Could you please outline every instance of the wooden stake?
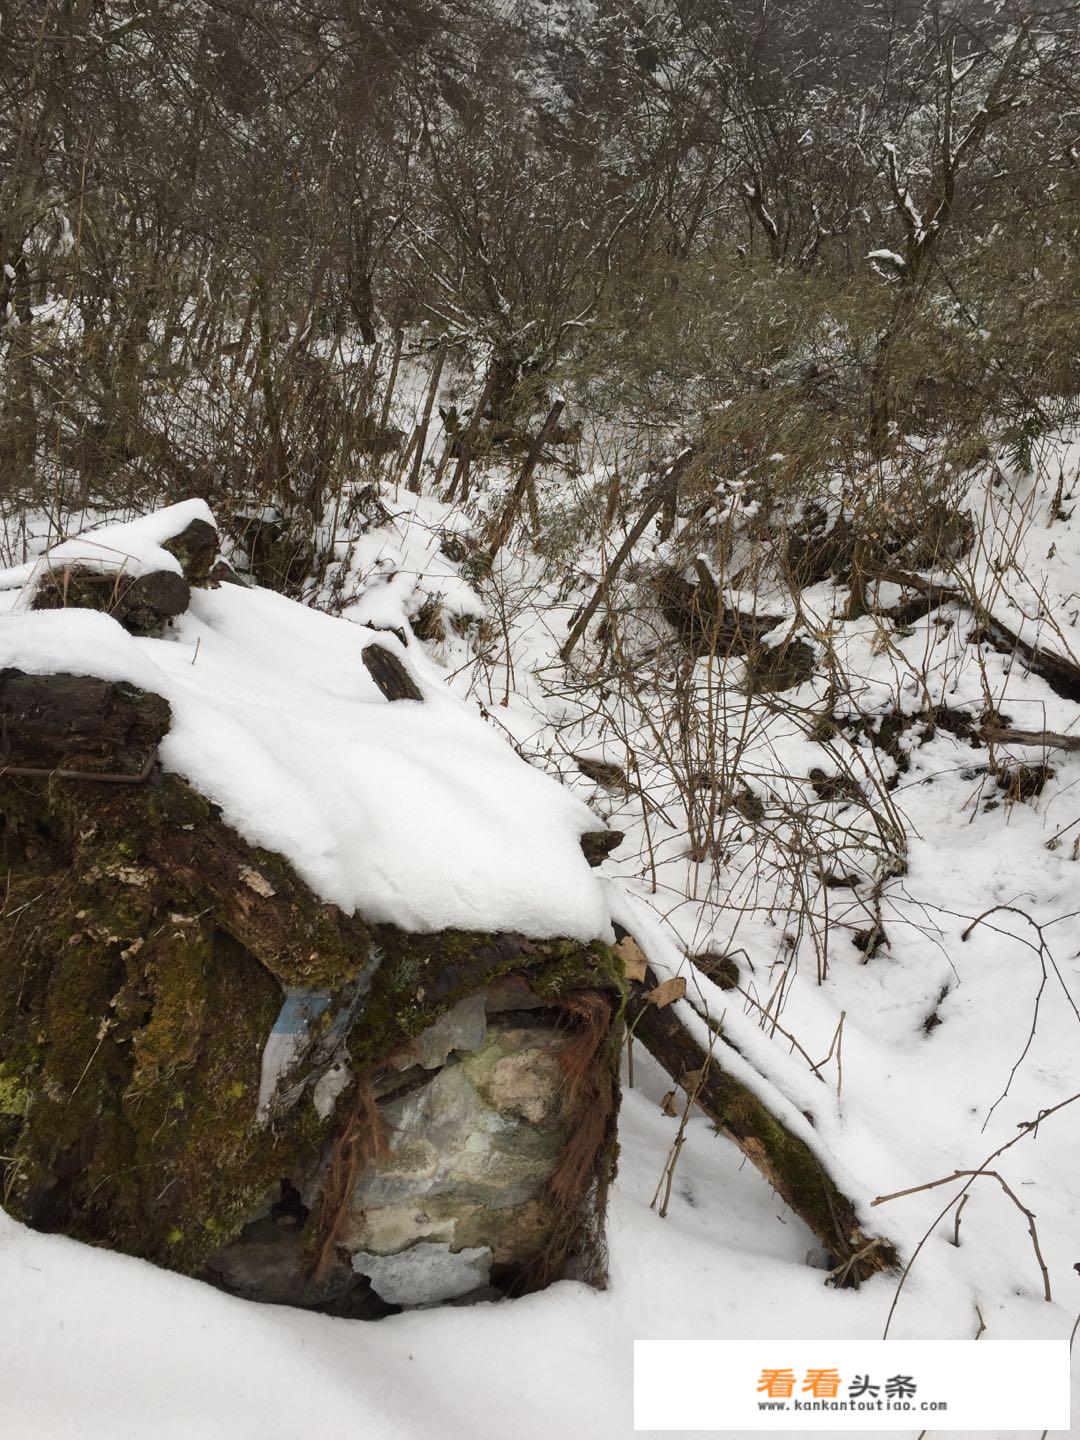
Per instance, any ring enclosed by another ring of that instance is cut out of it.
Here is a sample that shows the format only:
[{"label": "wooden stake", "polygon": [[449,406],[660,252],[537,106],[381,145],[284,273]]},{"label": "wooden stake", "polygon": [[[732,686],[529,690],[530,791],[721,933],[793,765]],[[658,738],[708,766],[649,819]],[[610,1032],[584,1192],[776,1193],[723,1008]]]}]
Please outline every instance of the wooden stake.
[{"label": "wooden stake", "polygon": [[419,493],[421,469],[431,415],[441,376],[447,350],[447,342],[443,341],[438,351],[427,394],[421,421],[417,433],[417,443],[413,461],[413,466],[407,487],[412,493]]},{"label": "wooden stake", "polygon": [[459,498],[461,502],[466,502],[469,492],[469,476],[474,445],[482,423],[483,416],[490,402],[495,386],[495,370],[492,366],[488,371],[482,395],[471,416],[460,442],[458,463],[450,484],[443,498],[449,502],[460,489]]},{"label": "wooden stake", "polygon": [[515,521],[523,498],[548,437],[554,428],[565,406],[565,401],[561,398],[555,401],[529,451],[521,473],[498,520],[492,528],[488,560],[492,562],[505,542]]},{"label": "wooden stake", "polygon": [[394,338],[395,346],[380,418],[380,429],[385,432],[388,426],[392,401],[396,385],[403,344],[403,330],[397,329]]}]

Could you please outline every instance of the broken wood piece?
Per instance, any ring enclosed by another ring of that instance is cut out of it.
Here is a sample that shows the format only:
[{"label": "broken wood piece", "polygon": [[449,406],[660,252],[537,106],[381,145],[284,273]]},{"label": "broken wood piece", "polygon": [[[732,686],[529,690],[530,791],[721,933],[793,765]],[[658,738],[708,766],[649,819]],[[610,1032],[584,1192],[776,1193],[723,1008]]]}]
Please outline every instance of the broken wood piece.
[{"label": "broken wood piece", "polygon": [[1064,751],[1080,751],[1080,734],[1070,734],[1048,731],[1032,731],[1002,726],[997,727],[989,726],[983,728],[982,735],[987,741],[998,743],[1013,743],[1039,747],[1060,749]]},{"label": "broken wood piece", "polygon": [[624,833],[614,830],[587,831],[580,838],[581,848],[589,865],[593,868],[598,867],[621,842],[625,838]]},{"label": "broken wood piece", "polygon": [[376,685],[387,700],[392,701],[404,700],[423,701],[423,695],[404,665],[392,651],[378,643],[371,643],[362,650],[362,661]]}]

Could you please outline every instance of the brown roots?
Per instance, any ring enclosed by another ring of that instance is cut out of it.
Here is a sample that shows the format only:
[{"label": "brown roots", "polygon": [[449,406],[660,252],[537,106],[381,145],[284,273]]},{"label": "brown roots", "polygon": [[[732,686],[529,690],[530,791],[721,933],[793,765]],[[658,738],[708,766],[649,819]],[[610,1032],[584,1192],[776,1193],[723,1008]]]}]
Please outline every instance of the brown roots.
[{"label": "brown roots", "polygon": [[348,1212],[349,1201],[361,1173],[373,1161],[384,1155],[388,1148],[390,1129],[377,1104],[370,1077],[366,1075],[357,1080],[352,1104],[344,1124],[331,1150],[324,1178],[322,1196],[313,1246],[312,1277],[317,1282],[324,1278],[333,1260],[335,1246]]}]

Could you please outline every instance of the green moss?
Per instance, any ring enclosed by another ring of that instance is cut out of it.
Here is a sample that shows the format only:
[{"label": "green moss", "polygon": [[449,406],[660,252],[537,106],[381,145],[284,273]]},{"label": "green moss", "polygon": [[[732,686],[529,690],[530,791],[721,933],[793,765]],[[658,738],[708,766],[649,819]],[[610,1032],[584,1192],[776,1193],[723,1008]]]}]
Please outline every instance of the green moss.
[{"label": "green moss", "polygon": [[193,788],[174,777],[164,777],[161,783],[137,792],[136,809],[144,813],[149,824],[168,824],[182,828],[199,826],[210,821],[216,812],[212,803]]},{"label": "green moss", "polygon": [[376,1063],[435,1021],[461,999],[513,970],[527,973],[532,988],[544,998],[553,999],[572,990],[603,988],[622,996],[624,984],[622,965],[612,949],[598,941],[588,945],[566,940],[530,941],[516,935],[453,931],[417,936],[380,926],[374,939],[383,957],[369,994],[365,998],[350,1038],[350,1051],[359,1067]]},{"label": "green moss", "polygon": [[545,963],[530,982],[541,997],[556,997],[574,990],[599,989],[615,993],[625,1004],[626,992],[625,970],[622,960],[612,947],[600,941],[594,941],[586,945],[571,941],[561,940],[545,943]]},{"label": "green moss", "polygon": [[197,1273],[210,1253],[239,1233],[281,1178],[314,1163],[336,1123],[304,1101],[264,1128],[254,1123],[262,1054],[286,987],[329,989],[338,999],[322,1019],[328,1025],[377,944],[382,959],[352,1025],[349,1049],[357,1068],[374,1067],[463,997],[511,970],[525,972],[538,992],[553,1001],[570,990],[604,988],[623,1000],[622,967],[609,946],[466,932],[412,935],[350,918],[313,895],[281,856],[246,845],[225,829],[215,808],[176,776],[166,776],[151,785],[122,790],[60,782],[1,787],[2,847],[11,876],[0,926],[0,1096],[4,1143],[16,1159],[9,1173],[11,1207],[22,1219]]},{"label": "green moss", "polygon": [[25,1116],[30,1103],[31,1091],[15,1069],[0,1061],[0,1115],[21,1117]]},{"label": "green moss", "polygon": [[[723,1072],[713,1083],[714,1095],[718,1092],[725,1129],[751,1153],[755,1154],[763,1170],[770,1178],[778,1193],[790,1203],[794,1198],[799,1213],[824,1243],[834,1247],[843,1256],[849,1253],[851,1238],[860,1234],[859,1222],[850,1201],[838,1190],[824,1167],[807,1144],[783,1125],[758,1098]],[[882,1261],[887,1265],[895,1262],[895,1252],[886,1246],[875,1256],[873,1269]]]}]

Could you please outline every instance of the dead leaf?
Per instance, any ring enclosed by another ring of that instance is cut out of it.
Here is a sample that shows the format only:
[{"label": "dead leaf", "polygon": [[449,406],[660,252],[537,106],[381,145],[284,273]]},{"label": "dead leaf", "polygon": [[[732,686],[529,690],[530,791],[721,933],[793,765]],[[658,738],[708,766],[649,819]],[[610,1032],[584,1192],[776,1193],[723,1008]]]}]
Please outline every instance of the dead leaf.
[{"label": "dead leaf", "polygon": [[704,1068],[697,1069],[685,1072],[680,1080],[680,1085],[687,1093],[691,1094],[695,1093],[700,1086],[704,1075]]},{"label": "dead leaf", "polygon": [[675,1091],[669,1091],[662,1099],[660,1108],[663,1114],[669,1117],[674,1118],[678,1113]]},{"label": "dead leaf", "polygon": [[684,998],[686,991],[686,982],[684,977],[674,976],[663,982],[644,996],[645,1002],[662,1009],[674,1001]]},{"label": "dead leaf", "polygon": [[266,877],[249,865],[243,864],[239,868],[240,877],[249,888],[264,898],[273,898],[276,892]]},{"label": "dead leaf", "polygon": [[647,965],[646,958],[637,943],[631,936],[627,935],[620,940],[614,948],[622,960],[626,977],[630,981],[642,982],[646,979]]}]

